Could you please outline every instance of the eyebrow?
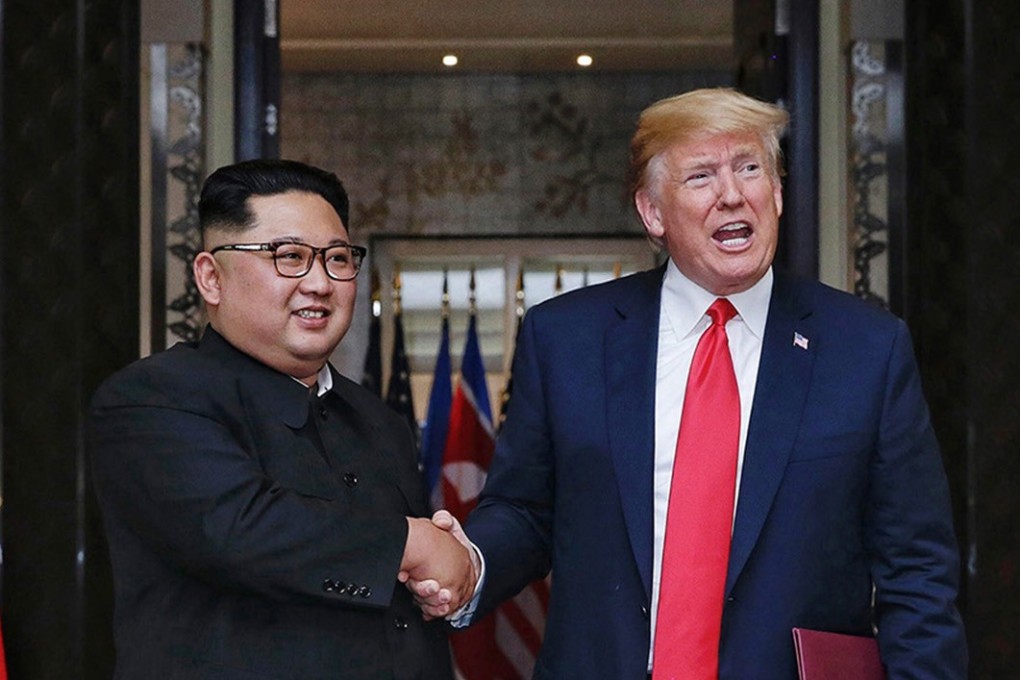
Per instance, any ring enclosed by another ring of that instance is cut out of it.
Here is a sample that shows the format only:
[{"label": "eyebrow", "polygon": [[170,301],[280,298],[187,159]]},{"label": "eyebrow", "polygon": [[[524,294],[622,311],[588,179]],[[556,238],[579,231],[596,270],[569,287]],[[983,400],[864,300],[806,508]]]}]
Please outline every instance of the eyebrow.
[{"label": "eyebrow", "polygon": [[[269,242],[274,243],[297,243],[309,245],[313,245],[301,238],[287,235],[271,239]],[[336,245],[354,245],[351,241],[340,238],[334,238],[327,242],[324,247],[328,247]]]},{"label": "eyebrow", "polygon": [[[680,164],[678,169],[681,171],[688,171],[705,167],[712,167],[723,164],[726,162],[717,155],[706,155],[693,156],[685,158]],[[759,149],[753,145],[738,147],[733,154],[728,160],[730,162],[746,160],[750,158],[754,158],[764,163],[764,153]]]}]

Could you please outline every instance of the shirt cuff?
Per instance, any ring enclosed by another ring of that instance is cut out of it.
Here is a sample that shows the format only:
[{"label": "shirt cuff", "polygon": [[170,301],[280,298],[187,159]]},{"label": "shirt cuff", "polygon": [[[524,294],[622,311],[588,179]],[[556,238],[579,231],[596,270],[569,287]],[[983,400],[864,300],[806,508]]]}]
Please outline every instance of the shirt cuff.
[{"label": "shirt cuff", "polygon": [[445,618],[453,628],[466,628],[471,624],[474,614],[477,609],[486,576],[486,569],[484,556],[472,541],[471,546],[478,558],[479,562],[479,577],[476,583],[472,598],[454,612]]}]

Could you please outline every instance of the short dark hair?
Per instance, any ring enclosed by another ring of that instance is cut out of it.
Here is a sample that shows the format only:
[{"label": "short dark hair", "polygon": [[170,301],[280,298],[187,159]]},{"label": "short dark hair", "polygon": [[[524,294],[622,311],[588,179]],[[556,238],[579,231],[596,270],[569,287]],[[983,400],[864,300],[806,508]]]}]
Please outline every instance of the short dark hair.
[{"label": "short dark hair", "polygon": [[218,168],[206,179],[202,188],[198,208],[201,233],[204,238],[210,228],[234,232],[242,232],[255,227],[255,218],[247,200],[252,196],[271,196],[293,191],[309,192],[319,195],[333,207],[345,227],[349,230],[349,199],[341,182],[335,174],[297,161],[273,159],[254,159]]}]

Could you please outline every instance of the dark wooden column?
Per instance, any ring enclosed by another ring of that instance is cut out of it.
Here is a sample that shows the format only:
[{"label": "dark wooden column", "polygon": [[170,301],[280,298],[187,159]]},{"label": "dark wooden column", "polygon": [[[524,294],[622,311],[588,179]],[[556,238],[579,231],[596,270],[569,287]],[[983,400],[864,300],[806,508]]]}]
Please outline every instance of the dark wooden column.
[{"label": "dark wooden column", "polygon": [[280,75],[279,19],[279,0],[234,0],[235,116],[235,160],[240,161],[255,158],[275,158],[279,156]]},{"label": "dark wooden column", "polygon": [[1011,678],[1020,664],[1020,644],[1015,631],[1020,612],[1020,506],[1016,493],[1020,480],[1020,357],[1014,348],[1020,333],[1020,276],[1016,275],[1020,254],[1020,212],[1016,207],[1020,177],[1012,168],[1020,152],[1020,5],[1013,0],[955,0],[939,3],[908,0],[906,30],[907,239],[905,287],[906,314],[915,334],[922,371],[952,484],[958,532],[963,539],[966,590],[963,604],[971,653],[971,678]]},{"label": "dark wooden column", "polygon": [[819,152],[818,143],[819,11],[816,0],[734,0],[734,40],[738,64],[737,85],[742,91],[765,100],[782,103],[791,114],[791,125],[783,145],[788,175],[784,182],[784,209],[776,261],[783,268],[811,278],[818,277],[819,224],[818,181]]},{"label": "dark wooden column", "polygon": [[3,2],[2,145],[0,167],[2,211],[0,293],[0,430],[2,437],[3,628],[10,677],[19,679],[110,678],[112,663],[110,577],[103,534],[91,490],[83,442],[84,415],[88,399],[102,378],[138,355],[138,3],[106,0],[20,0]]},{"label": "dark wooden column", "polygon": [[787,89],[785,99],[791,118],[787,147],[787,166],[790,173],[785,182],[783,225],[778,255],[780,263],[789,270],[810,278],[818,277],[819,215],[818,182],[819,154],[818,94],[819,88],[819,10],[817,0],[789,0],[788,35],[786,42]]}]

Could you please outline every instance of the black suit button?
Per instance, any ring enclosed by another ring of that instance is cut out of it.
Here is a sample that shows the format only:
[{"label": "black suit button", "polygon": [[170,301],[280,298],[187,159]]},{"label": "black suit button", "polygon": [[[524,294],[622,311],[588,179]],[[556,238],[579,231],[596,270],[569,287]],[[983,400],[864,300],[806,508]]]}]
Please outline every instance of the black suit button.
[{"label": "black suit button", "polygon": [[408,624],[406,620],[402,617],[396,617],[394,620],[394,626],[399,630],[405,630],[408,628]]},{"label": "black suit button", "polygon": [[359,586],[355,583],[351,583],[347,585],[346,592],[349,596],[356,596],[359,590]]},{"label": "black suit button", "polygon": [[735,602],[735,597],[731,596],[730,596],[726,598],[726,601],[729,603]]},{"label": "black suit button", "polygon": [[352,472],[348,472],[343,475],[343,480],[345,484],[349,487],[353,488],[357,485],[359,481],[357,475]]},{"label": "black suit button", "polygon": [[649,619],[649,611],[648,607],[644,606],[641,607],[641,612],[643,616],[645,619]]},{"label": "black suit button", "polygon": [[327,411],[326,407],[320,405],[319,409],[319,413],[320,417],[324,420],[327,419],[328,412]]},{"label": "black suit button", "polygon": [[334,581],[328,578],[324,580],[322,586],[324,592],[330,593],[331,592],[343,592],[344,584]]},{"label": "black suit button", "polygon": [[371,597],[371,588],[368,586],[362,586],[358,589],[357,593],[358,597],[367,598]]}]

